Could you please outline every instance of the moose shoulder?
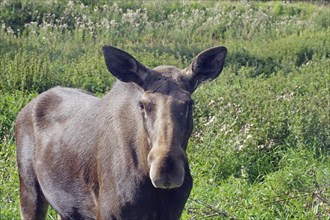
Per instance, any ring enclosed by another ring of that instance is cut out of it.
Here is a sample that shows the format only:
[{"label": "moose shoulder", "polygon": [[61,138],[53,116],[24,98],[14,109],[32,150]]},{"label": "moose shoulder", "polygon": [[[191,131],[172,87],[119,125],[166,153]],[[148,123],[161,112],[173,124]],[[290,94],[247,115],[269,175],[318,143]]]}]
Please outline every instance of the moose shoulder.
[{"label": "moose shoulder", "polygon": [[41,94],[29,103],[19,114],[16,121],[17,159],[20,181],[20,203],[22,219],[45,219],[48,205],[52,206],[62,219],[179,219],[192,187],[192,180],[186,155],[186,148],[193,124],[191,95],[200,83],[215,79],[222,72],[227,51],[225,47],[215,47],[200,53],[187,68],[182,70],[172,66],[160,66],[154,69],[149,69],[126,52],[111,46],[103,46],[103,52],[107,68],[118,80],[107,95],[100,99],[83,91],[70,88],[56,87]]}]

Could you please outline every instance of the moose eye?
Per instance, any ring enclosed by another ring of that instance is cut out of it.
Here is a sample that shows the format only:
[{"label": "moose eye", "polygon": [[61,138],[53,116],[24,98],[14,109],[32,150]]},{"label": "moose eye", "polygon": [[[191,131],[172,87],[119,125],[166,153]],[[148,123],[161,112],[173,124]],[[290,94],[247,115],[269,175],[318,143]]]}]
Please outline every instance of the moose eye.
[{"label": "moose eye", "polygon": [[139,104],[139,107],[142,111],[144,108],[144,106],[143,102],[140,101],[138,104]]},{"label": "moose eye", "polygon": [[149,101],[144,101],[142,100],[138,102],[138,107],[139,105],[140,110],[142,110],[148,113],[148,112],[152,112],[155,106],[155,104]]}]

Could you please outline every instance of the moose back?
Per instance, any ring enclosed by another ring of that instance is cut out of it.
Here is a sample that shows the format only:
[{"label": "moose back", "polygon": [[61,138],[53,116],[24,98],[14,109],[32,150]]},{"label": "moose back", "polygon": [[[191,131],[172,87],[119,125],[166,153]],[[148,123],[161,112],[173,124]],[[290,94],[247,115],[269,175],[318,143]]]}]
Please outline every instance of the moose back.
[{"label": "moose back", "polygon": [[200,83],[215,79],[222,72],[227,51],[225,47],[214,47],[199,54],[188,67],[182,70],[172,66],[160,66],[150,70],[126,52],[111,46],[103,46],[103,52],[107,68],[117,79],[109,93],[101,99],[81,90],[61,87],[55,87],[41,94],[24,107],[16,119],[17,159],[20,181],[20,205],[22,219],[46,219],[48,205],[53,207],[61,219],[162,219],[179,219],[192,187],[192,182],[186,154],[187,143],[192,131],[193,124],[191,95]]}]

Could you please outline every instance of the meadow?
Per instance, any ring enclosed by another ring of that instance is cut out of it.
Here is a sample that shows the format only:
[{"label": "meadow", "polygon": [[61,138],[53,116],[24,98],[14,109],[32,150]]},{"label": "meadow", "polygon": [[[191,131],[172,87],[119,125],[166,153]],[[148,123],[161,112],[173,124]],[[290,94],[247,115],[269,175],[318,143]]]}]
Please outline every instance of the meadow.
[{"label": "meadow", "polygon": [[[151,68],[164,64],[173,65],[182,68],[186,67],[199,52],[212,46],[223,45],[229,50],[224,70],[216,80],[199,88],[194,94],[194,130],[187,149],[194,186],[181,219],[330,219],[330,40],[330,13],[329,2],[286,2],[172,1],[129,1],[49,0],[45,1],[31,0],[2,0],[0,5],[0,219],[20,219],[19,208],[19,187],[16,163],[14,130],[15,118],[20,109],[34,97],[53,86],[59,85],[85,89],[100,97],[108,91],[115,79],[107,72],[100,48],[106,43],[124,49]],[[50,211],[47,219],[56,219],[55,211]]]}]

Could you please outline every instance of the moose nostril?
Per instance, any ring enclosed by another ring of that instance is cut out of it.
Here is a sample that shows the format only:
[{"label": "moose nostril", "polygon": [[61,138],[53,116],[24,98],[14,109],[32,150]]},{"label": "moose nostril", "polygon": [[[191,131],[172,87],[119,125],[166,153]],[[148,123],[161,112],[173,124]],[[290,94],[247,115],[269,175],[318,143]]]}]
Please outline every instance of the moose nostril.
[{"label": "moose nostril", "polygon": [[154,161],[154,154],[153,153],[149,153],[148,158],[147,156],[147,161],[150,168],[152,162]]}]

